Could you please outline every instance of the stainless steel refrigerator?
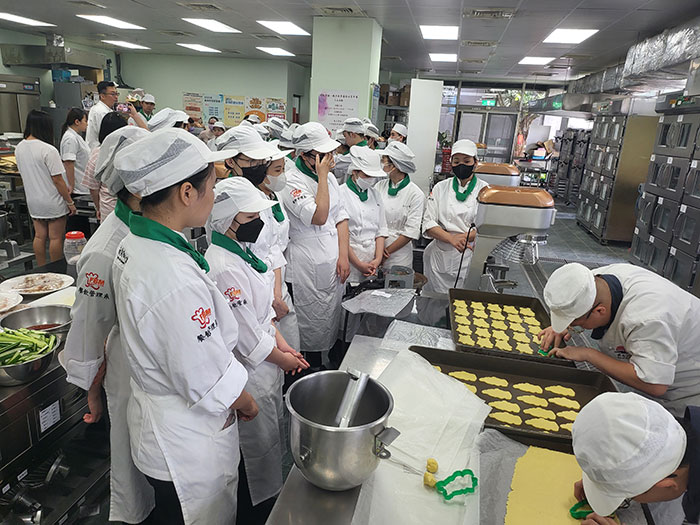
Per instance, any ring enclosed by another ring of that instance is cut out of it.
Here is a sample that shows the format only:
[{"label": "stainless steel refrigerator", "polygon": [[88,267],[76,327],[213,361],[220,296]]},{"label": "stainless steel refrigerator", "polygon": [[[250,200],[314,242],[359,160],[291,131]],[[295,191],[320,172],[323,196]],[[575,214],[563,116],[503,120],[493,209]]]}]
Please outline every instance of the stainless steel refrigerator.
[{"label": "stainless steel refrigerator", "polygon": [[27,115],[33,109],[40,109],[40,87],[38,78],[9,75],[0,75],[0,133],[7,132],[23,132],[25,127]]}]

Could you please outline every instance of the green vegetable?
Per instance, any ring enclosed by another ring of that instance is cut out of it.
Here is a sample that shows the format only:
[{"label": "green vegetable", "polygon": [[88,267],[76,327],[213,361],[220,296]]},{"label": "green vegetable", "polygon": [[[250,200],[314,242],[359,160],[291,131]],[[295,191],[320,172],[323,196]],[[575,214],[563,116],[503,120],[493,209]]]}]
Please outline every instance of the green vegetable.
[{"label": "green vegetable", "polygon": [[0,366],[4,366],[29,362],[39,358],[49,353],[54,349],[56,341],[56,336],[47,334],[46,332],[24,329],[14,330],[6,329],[0,333]]}]

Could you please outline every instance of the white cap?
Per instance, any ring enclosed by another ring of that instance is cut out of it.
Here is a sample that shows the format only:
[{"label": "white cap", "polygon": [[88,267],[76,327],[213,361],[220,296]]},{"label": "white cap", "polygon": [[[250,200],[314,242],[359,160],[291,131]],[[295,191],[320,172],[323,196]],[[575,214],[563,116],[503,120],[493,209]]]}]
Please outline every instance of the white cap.
[{"label": "white cap", "polygon": [[218,150],[229,152],[228,158],[234,157],[242,153],[251,159],[260,160],[269,158],[280,153],[280,151],[275,145],[265,142],[254,126],[239,125],[228,130],[222,135],[216,139],[215,144]]},{"label": "white cap", "polygon": [[206,168],[209,163],[225,160],[230,157],[230,151],[211,151],[204,142],[184,129],[170,127],[150,134],[142,139],[120,150],[115,157],[114,165],[128,190],[133,194],[144,197],[183,181]]},{"label": "white cap", "polygon": [[207,229],[219,232],[223,234],[228,230],[235,217],[239,212],[252,213],[259,212],[273,206],[276,202],[270,199],[264,198],[262,194],[247,178],[236,176],[218,182],[214,187],[215,199],[211,214],[207,223]]},{"label": "white cap", "polygon": [[155,104],[156,102],[155,97],[151,94],[145,94],[143,98],[142,97],[142,102],[147,103],[151,103]]},{"label": "white cap", "polygon": [[563,332],[576,319],[584,315],[593,308],[596,296],[595,276],[591,270],[579,263],[568,263],[553,272],[544,288],[544,300],[550,310],[552,329],[558,333]]},{"label": "white cap", "polygon": [[289,123],[285,120],[281,118],[277,117],[272,117],[264,123],[269,131],[271,137],[277,139],[281,138],[284,131],[286,131],[289,127]]},{"label": "white cap", "polygon": [[408,137],[408,130],[406,126],[402,124],[398,123],[397,123],[393,125],[392,131],[398,133],[404,137]]},{"label": "white cap", "polygon": [[266,125],[260,124],[254,124],[253,128],[256,130],[263,140],[268,140],[266,139],[270,137],[270,132]]},{"label": "white cap", "polygon": [[162,129],[173,127],[177,122],[187,122],[189,117],[184,111],[171,109],[173,108],[166,107],[160,110],[152,117],[148,123],[148,127],[150,131],[156,131]]},{"label": "white cap", "polygon": [[388,176],[383,170],[381,164],[381,156],[373,150],[365,146],[352,146],[350,149],[350,164],[348,168],[348,172],[352,172],[354,170],[362,171],[367,176],[378,178],[383,178]]},{"label": "white cap", "polygon": [[333,151],[339,147],[340,143],[331,139],[325,127],[321,124],[317,122],[309,122],[300,126],[294,131],[293,140],[293,144],[294,148],[302,152],[306,152],[314,150],[320,153],[328,153]]},{"label": "white cap", "polygon": [[365,130],[364,135],[371,138],[378,139],[380,135],[379,134],[379,130],[375,125],[370,122],[371,123],[365,123]]},{"label": "white cap", "polygon": [[95,179],[105,185],[112,195],[116,195],[120,190],[124,188],[124,183],[118,172],[114,166],[115,155],[124,148],[149,135],[150,132],[137,126],[125,126],[109,134],[102,143],[100,147],[95,173]]},{"label": "white cap", "polygon": [[222,121],[217,121],[211,126],[214,128],[219,128],[225,130],[226,130],[226,126],[225,125]]},{"label": "white cap", "polygon": [[398,169],[401,173],[411,174],[416,171],[416,166],[414,161],[415,155],[412,151],[406,144],[396,141],[389,143],[385,149],[381,151],[381,155],[387,156]]},{"label": "white cap", "polygon": [[453,156],[456,154],[464,154],[469,156],[476,157],[477,155],[477,148],[476,144],[472,141],[468,139],[463,139],[455,142],[452,147],[451,155]]},{"label": "white cap", "polygon": [[658,403],[634,393],[605,393],[596,397],[581,410],[573,424],[572,433],[574,455],[583,471],[582,478],[585,495],[592,509],[598,514],[604,516],[610,515],[627,498],[638,496],[675,471],[679,466],[686,451],[687,441],[686,433],[673,416]]},{"label": "white cap", "polygon": [[343,129],[339,128],[335,131],[334,135],[334,139],[342,145],[346,145],[346,141],[344,136],[343,133]]},{"label": "white cap", "polygon": [[281,148],[294,148],[293,143],[293,131],[290,127],[283,132],[279,138],[278,146]]},{"label": "white cap", "polygon": [[341,131],[352,132],[363,135],[365,130],[365,126],[361,119],[354,117],[352,117],[345,120],[341,129]]},{"label": "white cap", "polygon": [[262,122],[261,121],[260,117],[256,114],[252,113],[253,114],[248,115],[246,120],[252,123],[253,124],[259,124]]}]

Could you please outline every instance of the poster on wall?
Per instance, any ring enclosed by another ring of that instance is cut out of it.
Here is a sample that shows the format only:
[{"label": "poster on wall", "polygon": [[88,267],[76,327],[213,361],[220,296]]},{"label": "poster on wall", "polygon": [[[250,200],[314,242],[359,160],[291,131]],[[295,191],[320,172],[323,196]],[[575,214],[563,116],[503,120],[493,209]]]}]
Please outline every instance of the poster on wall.
[{"label": "poster on wall", "polygon": [[272,117],[277,117],[282,119],[286,119],[286,112],[287,110],[286,99],[280,98],[266,98],[265,103],[266,117],[268,121]]},{"label": "poster on wall", "polygon": [[359,95],[357,92],[343,91],[326,91],[320,93],[318,97],[318,119],[328,130],[335,130],[341,127],[343,123],[347,118],[359,116]]},{"label": "poster on wall", "polygon": [[202,107],[203,119],[207,120],[212,117],[215,117],[221,121],[224,117],[224,98],[222,94],[204,94],[203,97]]},{"label": "poster on wall", "polygon": [[246,116],[254,114],[258,116],[261,122],[266,120],[265,105],[263,98],[255,97],[246,97],[245,117]]},{"label": "poster on wall", "polygon": [[224,95],[224,115],[223,119],[225,126],[230,127],[237,126],[243,119],[245,115],[245,96]]},{"label": "poster on wall", "polygon": [[380,95],[380,85],[373,83],[369,86],[371,86],[371,111],[370,118],[372,122],[379,128],[380,127],[377,122],[378,116],[379,103]]},{"label": "poster on wall", "polygon": [[183,95],[183,107],[185,112],[191,117],[197,119],[202,116],[202,104],[203,98],[201,93],[196,93],[185,92]]}]

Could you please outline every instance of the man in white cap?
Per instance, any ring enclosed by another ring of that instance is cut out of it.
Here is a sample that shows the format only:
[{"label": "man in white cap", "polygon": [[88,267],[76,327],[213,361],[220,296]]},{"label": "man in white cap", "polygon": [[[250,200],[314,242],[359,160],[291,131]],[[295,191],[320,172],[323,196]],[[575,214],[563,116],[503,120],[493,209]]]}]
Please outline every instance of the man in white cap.
[{"label": "man in white cap", "polygon": [[337,182],[332,172],[333,164],[332,152],[339,146],[338,142],[331,139],[324,126],[316,122],[310,122],[296,129],[293,136],[293,144],[298,154],[295,164],[287,172],[287,184],[282,196],[285,207],[289,211],[290,229],[290,242],[287,250],[288,262],[286,277],[297,312],[300,337],[300,348],[313,367],[319,367],[322,361],[327,362],[327,354],[337,340],[344,283],[350,273],[348,219]]},{"label": "man in white cap", "polygon": [[[408,130],[406,126],[400,123],[395,123],[390,133],[389,142],[394,141],[398,141],[404,143],[406,143],[407,138],[408,134]],[[454,155],[454,148],[453,153]]]},{"label": "man in white cap", "polygon": [[[666,279],[648,270],[629,264],[614,264],[591,270],[578,263],[569,263],[554,271],[544,288],[544,299],[551,312],[552,325],[539,334],[542,348],[554,355],[575,361],[587,361],[602,372],[631,387],[656,398],[675,416],[682,416],[686,406],[700,404],[700,300]],[[571,331],[590,329],[592,338],[600,341],[601,351],[584,347],[557,348],[562,339],[569,340]],[[629,360],[612,357],[616,353],[624,355]]]},{"label": "man in white cap", "polygon": [[188,122],[188,116],[184,111],[172,109],[173,108],[166,107],[157,112],[148,122],[148,128],[151,132],[174,127],[185,128]]},{"label": "man in white cap", "polygon": [[641,503],[670,501],[684,495],[683,506],[688,523],[697,523],[700,516],[700,454],[700,434],[699,409],[694,407],[686,413],[684,427],[659,404],[634,393],[604,393],[595,398],[580,411],[572,428],[573,451],[582,470],[582,479],[574,484],[574,495],[579,501],[585,498],[594,512],[586,517],[582,525],[613,525],[618,522],[608,517],[628,498]]},{"label": "man in white cap", "polygon": [[148,122],[153,117],[156,103],[155,97],[151,94],[145,94],[141,101],[141,108],[139,112],[144,118]]}]

